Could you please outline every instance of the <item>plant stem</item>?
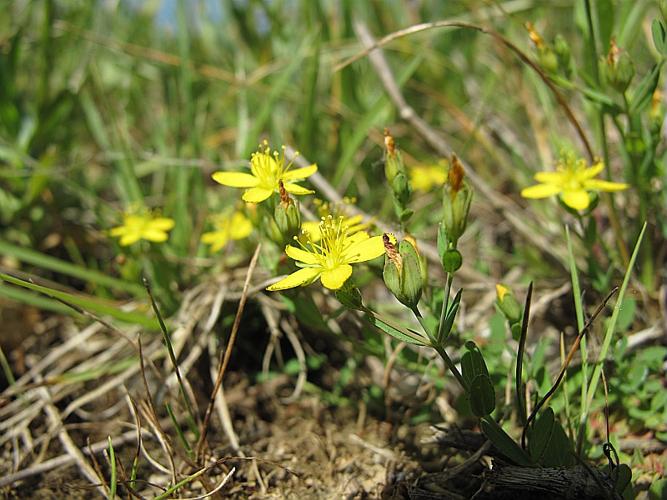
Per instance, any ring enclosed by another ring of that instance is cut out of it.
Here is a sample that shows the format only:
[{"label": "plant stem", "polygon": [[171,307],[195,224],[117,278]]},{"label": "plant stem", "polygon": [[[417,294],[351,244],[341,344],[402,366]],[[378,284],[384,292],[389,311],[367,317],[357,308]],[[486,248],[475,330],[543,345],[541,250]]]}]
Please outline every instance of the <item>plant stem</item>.
[{"label": "plant stem", "polygon": [[429,329],[417,307],[413,307],[412,311],[427,335],[431,342],[431,346],[436,350],[457,380],[464,391],[468,393],[468,385],[464,379],[456,366],[443,347],[432,335]]},{"label": "plant stem", "polygon": [[459,383],[464,391],[467,393],[469,389],[468,385],[456,366],[445,350],[444,347],[436,344],[436,345],[431,346],[436,350]]}]

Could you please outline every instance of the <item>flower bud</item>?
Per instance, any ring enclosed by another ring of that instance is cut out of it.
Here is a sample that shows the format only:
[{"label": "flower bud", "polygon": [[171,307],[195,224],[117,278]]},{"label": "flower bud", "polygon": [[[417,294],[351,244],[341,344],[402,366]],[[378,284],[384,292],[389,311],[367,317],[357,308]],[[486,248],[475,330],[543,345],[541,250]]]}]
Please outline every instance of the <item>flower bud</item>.
[{"label": "flower bud", "polygon": [[385,128],[384,132],[385,152],[385,175],[391,186],[395,178],[398,173],[405,173],[405,169],[400,152],[396,149],[394,138],[390,134],[389,130]]},{"label": "flower bud", "polygon": [[571,51],[569,45],[565,39],[562,35],[558,34],[554,39],[553,47],[558,61],[558,65],[559,69],[565,76],[569,77],[571,73]]},{"label": "flower bud", "polygon": [[411,309],[415,308],[420,300],[426,276],[426,271],[415,245],[408,239],[402,240],[397,248],[395,237],[385,233],[383,237],[385,249],[385,261],[383,273],[385,284],[398,300]]},{"label": "flower bud", "polygon": [[511,290],[501,284],[496,284],[497,300],[497,304],[500,310],[511,325],[519,323],[522,316],[522,308],[521,306],[514,296]]},{"label": "flower bud", "polygon": [[602,63],[602,75],[606,82],[619,92],[624,92],[630,84],[634,76],[635,72],[634,65],[630,56],[627,52],[620,49],[613,38],[610,43],[610,48],[607,56]]},{"label": "flower bud", "polygon": [[535,46],[537,54],[537,58],[540,65],[543,69],[549,73],[554,73],[558,70],[559,62],[557,55],[549,44],[547,44],[531,23],[527,22],[525,26],[531,40]]},{"label": "flower bud", "polygon": [[653,94],[649,114],[649,126],[651,133],[655,136],[659,136],[665,117],[664,109],[662,101],[662,92],[657,88]]},{"label": "flower bud", "polygon": [[274,219],[277,227],[281,234],[284,241],[290,241],[298,233],[301,226],[301,217],[299,208],[294,200],[291,199],[285,189],[282,181],[279,181],[280,200],[274,211]]},{"label": "flower bud", "polygon": [[452,248],[445,251],[442,257],[443,268],[445,272],[452,273],[456,272],[462,265],[462,257],[461,253],[457,250]]},{"label": "flower bud", "polygon": [[538,61],[543,69],[548,73],[556,73],[559,67],[559,63],[557,55],[554,51],[548,44],[537,50]]},{"label": "flower bud", "polygon": [[464,173],[463,166],[455,155],[453,155],[448,175],[448,179],[444,189],[443,206],[443,218],[442,222],[446,233],[447,239],[452,248],[456,248],[457,241],[465,231],[473,193],[472,190],[464,179]]},{"label": "flower bud", "polygon": [[395,198],[399,205],[403,208],[409,201],[411,192],[407,176],[402,172],[398,172],[393,179],[391,183],[391,187]]}]

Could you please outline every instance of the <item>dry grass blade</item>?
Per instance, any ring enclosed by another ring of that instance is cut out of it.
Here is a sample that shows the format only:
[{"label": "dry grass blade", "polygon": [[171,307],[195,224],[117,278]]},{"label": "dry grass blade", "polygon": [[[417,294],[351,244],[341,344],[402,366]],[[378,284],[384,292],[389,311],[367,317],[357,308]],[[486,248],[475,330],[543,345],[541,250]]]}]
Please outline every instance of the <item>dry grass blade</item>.
[{"label": "dry grass blade", "polygon": [[206,436],[215,402],[216,395],[221,385],[227,367],[229,362],[240,324],[241,319],[246,302],[251,278],[258,261],[261,248],[261,242],[256,248],[248,268],[243,290],[228,342],[220,360],[218,372],[214,388],[212,392],[200,432],[200,437],[196,447],[198,460],[201,460],[204,444],[206,441]]}]

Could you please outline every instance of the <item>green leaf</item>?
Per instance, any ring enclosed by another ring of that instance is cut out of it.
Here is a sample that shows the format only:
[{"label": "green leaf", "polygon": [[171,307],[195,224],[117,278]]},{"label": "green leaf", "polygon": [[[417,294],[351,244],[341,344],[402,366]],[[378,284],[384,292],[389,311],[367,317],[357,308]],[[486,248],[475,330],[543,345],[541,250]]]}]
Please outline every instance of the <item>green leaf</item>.
[{"label": "green leaf", "polygon": [[664,24],[658,19],[654,19],[651,26],[652,35],[655,46],[658,51],[659,52],[664,55],[667,53],[666,32]]},{"label": "green leaf", "polygon": [[453,325],[457,312],[459,308],[462,294],[462,289],[459,289],[452,302],[449,307],[448,311],[445,317],[443,327],[438,330],[442,332],[442,338],[437,340],[441,345],[447,338],[452,331]]},{"label": "green leaf", "polygon": [[609,46],[612,32],[614,28],[614,21],[615,15],[614,2],[611,0],[596,0],[593,4],[597,13],[598,40],[601,47],[605,50]]},{"label": "green leaf", "polygon": [[428,345],[428,341],[416,332],[406,329],[394,324],[370,311],[367,311],[367,319],[375,326],[384,332],[401,341],[415,345],[425,346]]},{"label": "green leaf", "polygon": [[449,243],[447,236],[446,229],[444,224],[440,223],[438,227],[437,242],[437,248],[439,257],[441,262],[442,262],[445,254],[448,249]]},{"label": "green leaf", "polygon": [[546,450],[552,435],[554,424],[554,414],[552,408],[547,408],[537,419],[531,426],[528,432],[528,450],[533,461],[537,463],[540,462]]},{"label": "green leaf", "polygon": [[636,309],[636,300],[630,297],[626,297],[623,301],[620,307],[620,312],[617,321],[617,331],[626,331],[632,324],[634,320]]},{"label": "green leaf", "polygon": [[477,375],[470,385],[469,393],[471,410],[477,417],[483,417],[491,414],[495,408],[495,391],[492,383],[490,379],[487,375]]},{"label": "green leaf", "polygon": [[650,102],[652,96],[657,86],[660,76],[663,60],[653,66],[650,72],[644,76],[633,93],[630,103],[629,113],[632,115],[642,111]]},{"label": "green leaf", "polygon": [[572,444],[565,433],[560,424],[555,418],[553,410],[547,407],[539,416],[530,428],[528,432],[528,447],[530,455],[533,461],[547,467],[561,467],[568,466],[573,464],[573,449]]},{"label": "green leaf", "polygon": [[468,350],[462,357],[461,361],[462,375],[469,387],[477,375],[484,375],[489,376],[489,373],[481,352],[474,342],[468,341],[465,345]]},{"label": "green leaf", "polygon": [[584,87],[580,89],[580,90],[586,99],[596,104],[599,104],[604,110],[610,114],[615,115],[622,111],[622,107],[617,103],[613,99],[607,95],[599,91],[589,87]]},{"label": "green leaf", "polygon": [[657,481],[653,482],[649,490],[648,495],[649,500],[664,500],[667,496],[667,478],[664,478]]},{"label": "green leaf", "polygon": [[81,308],[81,309],[102,315],[109,316],[120,321],[141,326],[153,330],[157,330],[158,326],[157,321],[153,318],[140,313],[124,311],[119,308],[118,305],[110,302],[104,302],[92,297],[81,295],[76,295],[28,282],[0,272],[0,279],[12,284],[20,286],[43,294],[47,296]]},{"label": "green leaf", "polygon": [[628,465],[624,464],[620,464],[615,470],[616,478],[614,486],[614,490],[619,494],[623,494],[626,489],[630,484],[632,477],[632,470]]},{"label": "green leaf", "polygon": [[518,465],[529,466],[533,465],[527,455],[519,446],[490,416],[482,417],[480,424],[482,431],[498,450],[507,458]]}]

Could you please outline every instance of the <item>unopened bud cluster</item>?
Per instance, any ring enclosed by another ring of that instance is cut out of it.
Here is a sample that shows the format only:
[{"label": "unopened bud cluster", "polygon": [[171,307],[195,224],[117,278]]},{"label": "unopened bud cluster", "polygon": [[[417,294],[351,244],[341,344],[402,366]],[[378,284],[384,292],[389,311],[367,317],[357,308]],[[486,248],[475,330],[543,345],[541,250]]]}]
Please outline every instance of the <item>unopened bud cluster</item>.
[{"label": "unopened bud cluster", "polygon": [[557,35],[551,43],[546,42],[540,34],[536,30],[532,23],[528,22],[525,27],[528,32],[529,36],[535,47],[539,64],[548,73],[553,74],[560,73],[567,77],[571,75],[571,53],[569,45],[561,35]]}]

